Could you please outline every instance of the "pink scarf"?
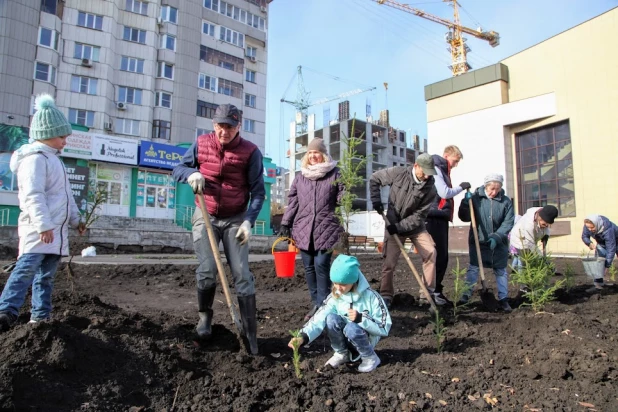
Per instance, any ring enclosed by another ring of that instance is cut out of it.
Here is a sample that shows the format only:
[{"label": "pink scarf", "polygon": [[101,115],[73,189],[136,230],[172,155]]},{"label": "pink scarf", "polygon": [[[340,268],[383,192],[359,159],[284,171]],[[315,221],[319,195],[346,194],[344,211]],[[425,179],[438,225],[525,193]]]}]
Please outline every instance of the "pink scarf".
[{"label": "pink scarf", "polygon": [[301,172],[304,177],[311,180],[318,180],[324,177],[328,173],[336,167],[337,162],[332,160],[325,162],[316,164],[301,168]]}]

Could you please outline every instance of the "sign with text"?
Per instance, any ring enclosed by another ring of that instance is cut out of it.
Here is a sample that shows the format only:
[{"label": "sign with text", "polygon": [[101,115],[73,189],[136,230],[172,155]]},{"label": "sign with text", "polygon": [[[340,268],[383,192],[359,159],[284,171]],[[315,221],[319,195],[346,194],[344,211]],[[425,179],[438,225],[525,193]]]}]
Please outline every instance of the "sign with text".
[{"label": "sign with text", "polygon": [[76,160],[68,158],[63,158],[73,196],[78,208],[81,212],[85,212],[87,208],[87,202],[89,179],[89,168],[86,166],[78,166]]},{"label": "sign with text", "polygon": [[139,166],[147,166],[172,170],[173,168],[181,162],[182,158],[187,150],[187,148],[163,144],[156,143],[148,141],[141,141],[139,161]]},{"label": "sign with text", "polygon": [[137,165],[138,155],[138,144],[137,140],[108,136],[98,135],[94,134],[92,141],[92,159],[131,165]]},{"label": "sign with text", "polygon": [[82,159],[88,159],[88,160],[92,158],[92,140],[93,134],[84,132],[77,131],[73,131],[73,133],[67,137],[66,145],[63,149],[62,154],[63,157],[77,158]]}]

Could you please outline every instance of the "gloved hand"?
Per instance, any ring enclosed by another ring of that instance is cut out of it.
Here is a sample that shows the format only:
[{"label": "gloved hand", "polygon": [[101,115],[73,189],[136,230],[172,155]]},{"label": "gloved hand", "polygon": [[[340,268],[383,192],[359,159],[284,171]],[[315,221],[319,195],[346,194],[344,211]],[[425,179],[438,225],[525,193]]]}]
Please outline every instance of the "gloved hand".
[{"label": "gloved hand", "polygon": [[466,191],[465,196],[465,200],[469,200],[472,196],[472,191],[471,193],[468,189],[468,191]]},{"label": "gloved hand", "polygon": [[395,235],[399,232],[397,227],[395,224],[391,224],[386,227],[386,228],[389,234],[391,235]]},{"label": "gloved hand", "polygon": [[549,235],[546,235],[541,238],[541,243],[545,246],[546,246],[549,239]]},{"label": "gloved hand", "polygon": [[493,250],[495,249],[497,245],[497,241],[493,238],[490,238],[489,241],[489,245],[491,250]]},{"label": "gloved hand", "polygon": [[241,225],[239,228],[235,237],[241,246],[242,245],[246,244],[248,242],[251,235],[251,223],[247,220],[245,220]]},{"label": "gloved hand", "polygon": [[463,190],[467,190],[471,188],[471,186],[469,182],[463,182],[459,185]]},{"label": "gloved hand", "polygon": [[382,215],[384,211],[384,208],[382,203],[380,202],[373,202],[373,208],[378,214]]},{"label": "gloved hand", "polygon": [[280,229],[278,233],[278,237],[282,237],[289,238],[291,237],[291,232],[289,226],[285,225],[281,225]]},{"label": "gloved hand", "polygon": [[205,179],[203,175],[199,172],[194,172],[188,177],[187,182],[192,188],[193,192],[197,194],[198,193],[203,193],[203,190],[205,186]]}]

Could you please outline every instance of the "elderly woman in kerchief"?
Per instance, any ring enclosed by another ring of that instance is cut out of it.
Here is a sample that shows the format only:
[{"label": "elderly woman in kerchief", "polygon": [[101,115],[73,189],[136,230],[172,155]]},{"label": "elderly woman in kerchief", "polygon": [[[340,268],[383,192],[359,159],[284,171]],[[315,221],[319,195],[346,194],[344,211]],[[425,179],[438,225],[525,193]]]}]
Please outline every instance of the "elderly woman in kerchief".
[{"label": "elderly woman in kerchief", "polygon": [[[596,250],[597,256],[605,258],[605,266],[606,270],[611,267],[612,263],[617,251],[616,246],[618,242],[618,227],[606,217],[601,215],[592,214],[587,216],[584,220],[584,225],[582,233],[582,240],[592,251]],[[603,277],[594,279],[594,289],[602,289],[604,285]],[[596,246],[592,241],[593,239],[596,243]]]},{"label": "elderly woman in kerchief", "polygon": [[338,241],[343,229],[335,213],[335,209],[341,200],[344,190],[344,186],[338,182],[340,171],[336,166],[337,162],[332,160],[322,139],[316,138],[309,143],[307,152],[301,161],[301,173],[295,177],[291,186],[288,197],[288,205],[281,222],[280,236],[293,238],[301,252],[308,287],[312,303],[312,307],[305,317],[305,321],[309,320],[323,303],[331,290],[330,269],[332,249]]},{"label": "elderly woman in kerchief", "polygon": [[477,255],[472,227],[469,232],[469,250],[470,262],[467,272],[466,283],[471,286],[470,292],[462,298],[463,303],[468,301],[472,293],[472,289],[477,282],[480,264],[487,268],[491,268],[495,274],[498,292],[498,297],[501,309],[506,312],[511,312],[512,310],[508,302],[508,282],[507,267],[509,251],[509,244],[508,235],[514,224],[514,211],[511,199],[506,196],[503,188],[503,176],[499,174],[490,174],[485,177],[483,186],[477,188],[473,193],[467,192],[464,201],[461,202],[458,213],[459,218],[465,222],[471,222],[470,199],[472,200],[479,238],[481,257],[480,263]]}]

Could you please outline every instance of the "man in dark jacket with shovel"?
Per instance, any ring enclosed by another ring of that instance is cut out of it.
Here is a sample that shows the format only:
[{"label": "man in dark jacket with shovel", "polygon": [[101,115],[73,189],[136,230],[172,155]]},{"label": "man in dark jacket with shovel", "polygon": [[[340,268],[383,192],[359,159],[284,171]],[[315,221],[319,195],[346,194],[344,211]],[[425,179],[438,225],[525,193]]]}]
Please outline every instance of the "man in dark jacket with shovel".
[{"label": "man in dark jacket with shovel", "polygon": [[[233,276],[244,332],[249,344],[251,354],[257,354],[257,327],[254,279],[249,269],[248,257],[250,232],[265,199],[262,156],[257,146],[240,136],[240,113],[234,105],[225,104],[218,107],[213,118],[214,132],[199,136],[173,171],[173,176],[177,181],[189,183],[195,192],[203,196],[213,229],[216,243],[223,242],[224,251]],[[212,309],[216,288],[217,268],[200,208],[196,198],[196,208],[192,219],[194,248],[200,264],[196,271],[197,276],[198,308],[199,320],[196,329],[199,338],[206,339],[211,337]]]},{"label": "man in dark jacket with shovel", "polygon": [[399,258],[402,252],[393,236],[398,236],[402,243],[409,237],[423,259],[423,280],[432,298],[435,286],[435,266],[436,258],[434,242],[425,227],[425,221],[436,192],[434,185],[435,165],[431,156],[427,154],[421,154],[412,167],[394,167],[380,170],[372,174],[370,181],[370,194],[374,210],[383,215],[384,209],[381,198],[380,188],[384,186],[390,186],[387,215],[388,222],[386,226],[383,250],[384,262],[382,268],[382,273],[380,293],[388,308],[390,308],[394,293],[393,274]]}]

